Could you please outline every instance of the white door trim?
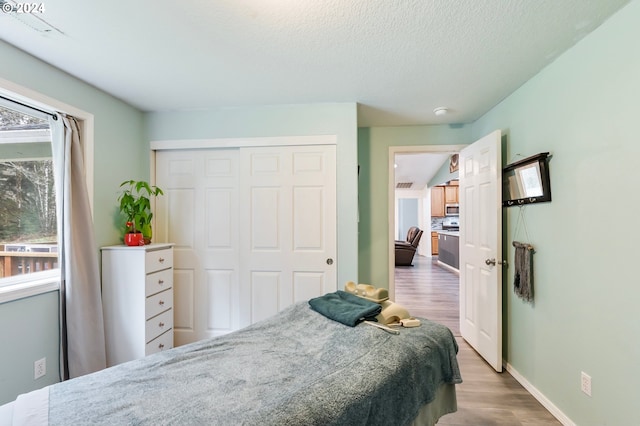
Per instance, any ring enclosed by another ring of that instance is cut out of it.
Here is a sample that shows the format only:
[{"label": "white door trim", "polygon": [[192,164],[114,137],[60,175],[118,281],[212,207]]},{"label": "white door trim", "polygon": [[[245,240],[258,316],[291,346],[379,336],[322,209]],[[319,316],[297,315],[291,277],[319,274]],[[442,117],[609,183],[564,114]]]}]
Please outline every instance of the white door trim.
[{"label": "white door trim", "polygon": [[201,139],[168,140],[154,141],[149,142],[151,150],[199,149],[210,148],[228,148],[251,147],[280,146],[326,145],[337,145],[337,135],[312,135],[310,136],[287,136],[265,137],[229,138]]},{"label": "white door trim", "polygon": [[388,273],[389,293],[391,300],[395,300],[395,238],[394,234],[395,228],[395,181],[394,176],[395,172],[394,163],[396,154],[401,153],[448,153],[455,154],[468,145],[417,145],[415,146],[393,146],[389,147],[388,164],[388,254]]}]

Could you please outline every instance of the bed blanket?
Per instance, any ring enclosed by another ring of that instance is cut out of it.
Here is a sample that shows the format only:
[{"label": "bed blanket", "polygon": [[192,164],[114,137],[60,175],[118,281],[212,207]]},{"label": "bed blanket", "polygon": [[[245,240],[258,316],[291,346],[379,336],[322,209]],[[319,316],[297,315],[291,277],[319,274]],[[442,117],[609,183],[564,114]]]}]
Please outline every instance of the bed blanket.
[{"label": "bed blanket", "polygon": [[397,336],[362,324],[350,328],[312,311],[307,302],[301,302],[268,319],[228,335],[183,346],[52,386],[49,392],[49,422],[53,425],[109,424],[188,425],[203,424],[228,425],[403,425],[411,422],[422,405],[432,400],[439,385],[446,383],[462,383],[456,358],[457,344],[449,329],[442,325],[423,319],[421,327],[404,329]]}]

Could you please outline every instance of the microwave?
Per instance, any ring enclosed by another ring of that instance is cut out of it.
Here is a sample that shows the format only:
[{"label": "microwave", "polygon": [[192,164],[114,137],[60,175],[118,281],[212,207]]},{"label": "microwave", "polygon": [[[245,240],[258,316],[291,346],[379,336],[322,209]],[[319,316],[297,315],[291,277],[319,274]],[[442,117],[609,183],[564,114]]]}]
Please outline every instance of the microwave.
[{"label": "microwave", "polygon": [[459,204],[445,204],[445,216],[458,216],[459,214]]}]

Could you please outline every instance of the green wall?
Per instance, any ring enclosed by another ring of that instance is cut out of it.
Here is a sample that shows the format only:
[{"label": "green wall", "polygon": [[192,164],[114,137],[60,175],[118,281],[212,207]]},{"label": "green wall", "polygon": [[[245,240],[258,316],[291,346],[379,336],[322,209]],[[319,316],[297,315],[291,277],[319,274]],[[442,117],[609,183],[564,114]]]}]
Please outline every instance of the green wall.
[{"label": "green wall", "polygon": [[[359,129],[358,139],[360,172],[359,281],[385,286],[387,279],[388,176],[387,167],[389,146],[432,144],[469,144],[496,129],[501,129],[506,147],[503,162],[507,163],[541,152],[550,151],[553,156],[550,162],[553,202],[528,206],[524,210],[530,242],[537,248],[534,258],[535,304],[527,304],[515,297],[512,290],[513,268],[509,267],[505,273],[504,314],[504,360],[566,417],[579,425],[623,425],[640,424],[640,413],[635,407],[637,396],[636,383],[640,376],[640,346],[635,340],[640,334],[636,311],[640,293],[634,268],[638,251],[635,245],[640,236],[634,224],[634,208],[640,207],[640,199],[636,194],[640,179],[635,173],[635,159],[640,153],[637,121],[640,114],[640,52],[635,43],[640,37],[640,0],[635,0],[476,122],[463,128],[450,128],[443,126],[368,128]],[[518,208],[505,209],[505,240],[526,239],[522,229],[514,236]],[[581,370],[592,376],[592,397],[587,396],[580,391]],[[513,248],[507,244],[508,261],[513,265]]]},{"label": "green wall", "polygon": [[[0,405],[14,400],[18,394],[28,392],[60,381],[59,368],[59,328],[57,320],[58,316],[58,292],[54,291],[16,301],[0,304],[0,324],[4,324],[0,329],[0,339],[2,346],[0,353]],[[46,375],[38,379],[34,379],[34,362],[46,357]]]},{"label": "green wall", "polygon": [[[116,199],[119,183],[126,179],[149,178],[149,151],[144,136],[143,116],[142,112],[107,94],[5,43],[0,40],[0,78],[4,79],[94,115],[94,149],[95,153],[94,176],[94,225],[96,237],[96,256],[99,256],[99,246],[117,243],[121,232],[114,226],[117,213]],[[9,324],[0,335],[2,346],[0,353],[0,403],[13,399],[21,392],[34,389],[58,380],[58,293],[53,292],[16,301],[0,304],[0,324]],[[33,362],[43,357],[45,353],[47,360],[47,374],[44,379],[33,380]],[[13,333],[14,329],[22,332]]]},{"label": "green wall", "polygon": [[[635,208],[640,208],[639,186],[636,158],[640,155],[638,120],[640,116],[640,1],[635,0],[472,125],[473,138],[477,139],[495,129],[501,129],[507,136],[508,162],[541,152],[551,151],[550,170],[553,201],[549,203],[527,206],[524,213],[531,243],[535,246],[534,265],[535,304],[527,304],[514,297],[511,284],[505,294],[505,360],[575,423],[581,425],[640,425],[640,410],[636,408],[640,375],[640,322],[637,311],[640,298],[639,279],[634,266],[638,259],[638,231]],[[518,208],[509,208],[507,241],[527,239],[524,232],[515,233]],[[580,392],[581,370],[592,376],[592,398]],[[513,283],[513,270],[510,266],[506,281]],[[513,262],[513,248],[509,245],[509,262]]]},{"label": "green wall", "polygon": [[337,240],[338,248],[337,259],[338,287],[340,288],[348,281],[358,280],[357,193],[357,108],[355,103],[328,103],[326,104],[271,106],[215,109],[184,112],[163,112],[147,114],[147,130],[150,141],[168,140],[228,138],[286,136],[325,135],[337,135]]},{"label": "green wall", "polygon": [[121,237],[120,232],[115,226],[115,216],[117,212],[116,200],[120,183],[126,179],[149,179],[149,156],[148,147],[144,142],[144,121],[142,112],[80,80],[49,65],[0,40],[0,57],[2,64],[0,71],[0,77],[49,97],[77,108],[94,115],[94,149],[95,153],[94,174],[94,218],[97,247],[117,243]]},{"label": "green wall", "polygon": [[[352,263],[340,261],[340,277],[385,286],[387,278],[388,216],[388,150],[389,146],[467,144],[498,128],[507,137],[507,162],[543,151],[551,151],[552,203],[528,206],[525,213],[531,243],[535,244],[535,304],[526,304],[505,291],[505,360],[577,425],[617,425],[640,424],[640,412],[635,409],[636,382],[640,377],[640,347],[634,339],[640,334],[636,311],[640,293],[634,268],[637,236],[633,210],[640,202],[636,192],[640,180],[633,171],[640,148],[636,123],[640,112],[640,54],[635,41],[640,38],[640,0],[635,0],[472,125],[362,128],[356,133],[354,104],[273,107],[148,114],[145,121],[142,112],[0,41],[1,77],[95,114],[95,216],[97,245],[116,243],[120,235],[114,224],[116,190],[121,180],[149,177],[148,140],[281,135],[337,134],[339,142],[339,254]],[[21,324],[27,331],[57,323],[37,318],[41,311],[50,319],[55,301],[46,295],[0,305],[0,319],[17,305],[25,317]],[[27,361],[29,372],[17,391],[32,384],[32,363],[53,345],[41,341],[36,347],[17,349]],[[580,393],[580,370],[593,376],[593,397]],[[511,208],[507,215],[507,240],[513,240],[515,220],[518,210]],[[6,351],[0,354],[0,377],[5,377],[13,359]],[[3,346],[20,348],[21,340],[13,336],[3,336]],[[513,279],[513,268],[507,269],[507,282]],[[57,362],[47,357],[48,370]],[[359,209],[358,237],[354,227]],[[353,170],[360,164],[359,179]]]},{"label": "green wall", "polygon": [[389,146],[448,145],[469,144],[472,140],[470,126],[456,125],[438,125],[436,126],[408,126],[360,128],[358,132],[358,163],[360,167],[359,182],[359,282],[367,283],[380,287],[388,288],[388,248],[390,243],[388,235],[389,220],[388,209],[388,195],[389,177],[388,168]]}]

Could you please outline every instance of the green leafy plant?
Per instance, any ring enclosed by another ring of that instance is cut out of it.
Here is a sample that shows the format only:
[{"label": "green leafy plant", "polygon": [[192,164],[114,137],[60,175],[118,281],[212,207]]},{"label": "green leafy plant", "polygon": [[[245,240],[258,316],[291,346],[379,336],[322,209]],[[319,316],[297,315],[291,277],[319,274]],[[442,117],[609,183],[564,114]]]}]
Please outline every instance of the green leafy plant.
[{"label": "green leafy plant", "polygon": [[150,240],[152,235],[151,224],[152,215],[150,198],[153,196],[164,195],[163,190],[144,181],[127,180],[121,183],[120,187],[122,191],[118,199],[120,210],[126,217],[128,230],[127,233],[134,232],[142,232],[143,236]]}]

